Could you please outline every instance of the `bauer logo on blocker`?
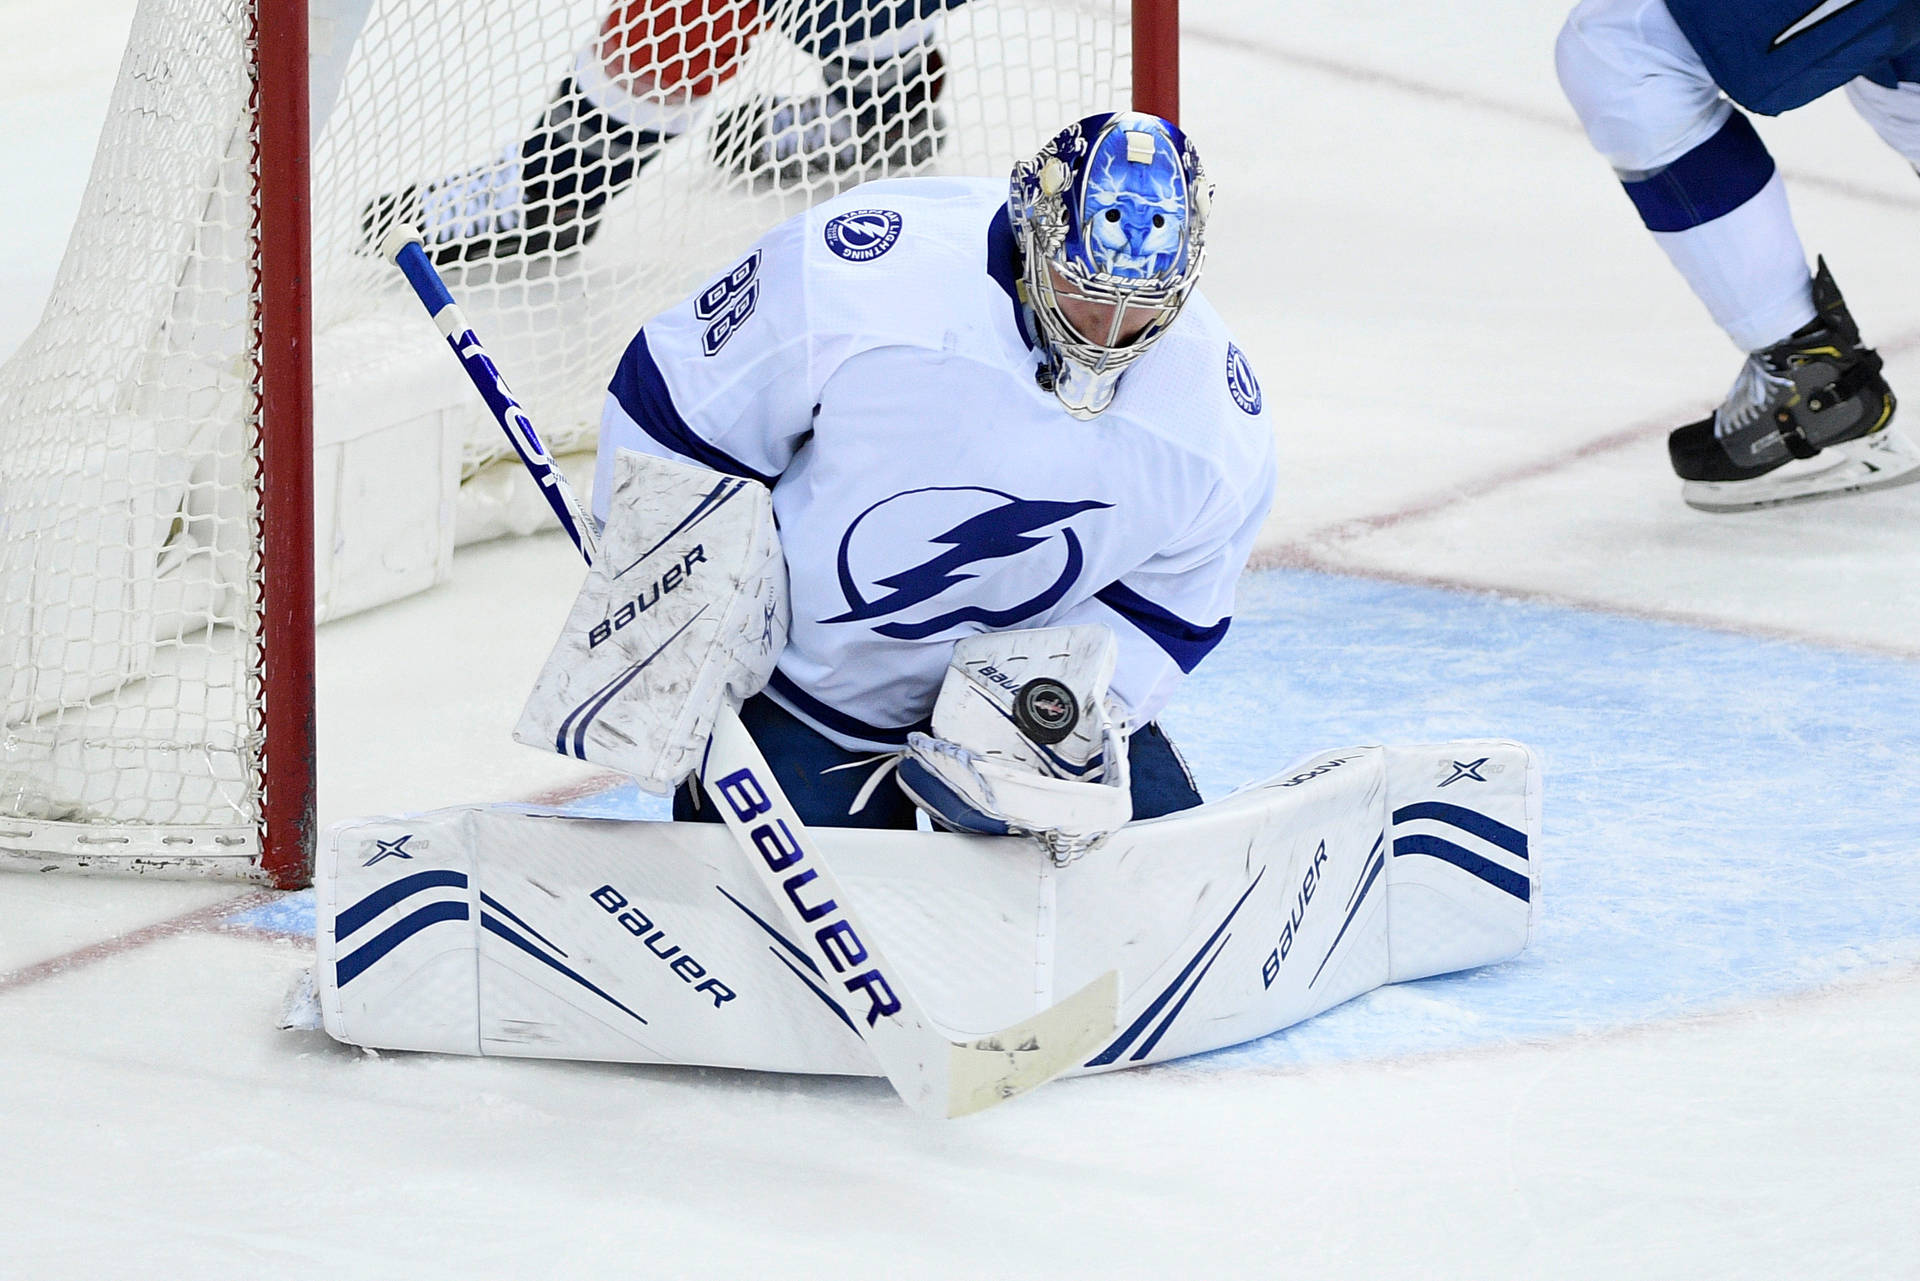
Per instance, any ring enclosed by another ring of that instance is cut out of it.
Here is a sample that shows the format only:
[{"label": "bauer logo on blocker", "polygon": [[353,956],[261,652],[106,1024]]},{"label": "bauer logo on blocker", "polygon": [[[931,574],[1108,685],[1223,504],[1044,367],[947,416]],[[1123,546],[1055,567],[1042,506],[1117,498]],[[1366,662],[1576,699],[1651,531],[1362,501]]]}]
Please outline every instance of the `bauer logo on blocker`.
[{"label": "bauer logo on blocker", "polygon": [[896,211],[879,209],[869,209],[839,215],[829,221],[824,230],[825,243],[834,254],[849,261],[860,262],[873,261],[886,253],[898,242],[903,226],[903,217]]}]

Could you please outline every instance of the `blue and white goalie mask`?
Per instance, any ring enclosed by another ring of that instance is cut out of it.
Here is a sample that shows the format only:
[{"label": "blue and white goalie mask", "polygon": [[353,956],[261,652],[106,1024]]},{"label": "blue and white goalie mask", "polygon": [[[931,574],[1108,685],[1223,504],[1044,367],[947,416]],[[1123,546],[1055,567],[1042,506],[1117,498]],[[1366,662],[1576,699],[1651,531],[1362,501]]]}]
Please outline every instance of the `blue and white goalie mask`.
[{"label": "blue and white goalie mask", "polygon": [[1149,113],[1119,112],[1088,116],[1065,129],[1013,169],[1009,211],[1022,256],[1022,292],[1046,349],[1055,395],[1076,418],[1091,419],[1110,405],[1122,373],[1171,326],[1200,275],[1211,187],[1194,146],[1176,126]]}]

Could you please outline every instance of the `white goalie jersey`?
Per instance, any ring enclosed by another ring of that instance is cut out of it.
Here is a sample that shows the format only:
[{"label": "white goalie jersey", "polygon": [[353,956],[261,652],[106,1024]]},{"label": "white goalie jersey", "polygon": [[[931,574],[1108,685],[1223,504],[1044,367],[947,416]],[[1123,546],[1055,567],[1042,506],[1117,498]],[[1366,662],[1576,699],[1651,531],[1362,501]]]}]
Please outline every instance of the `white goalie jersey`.
[{"label": "white goalie jersey", "polygon": [[1099,623],[1119,640],[1111,691],[1139,723],[1155,716],[1178,682],[1226,633],[1235,585],[1272,498],[1277,470],[1264,396],[1249,364],[1212,308],[1196,293],[1165,337],[1125,373],[1112,407],[1091,421],[1074,420],[1035,376],[1041,365],[1018,294],[1003,182],[922,178],[865,185],[781,224],[702,291],[647,323],[622,357],[603,413],[597,507],[620,448],[684,460],[769,483],[789,568],[793,626],[767,694],[846,748],[896,749],[926,724],[956,639],[983,631]]}]

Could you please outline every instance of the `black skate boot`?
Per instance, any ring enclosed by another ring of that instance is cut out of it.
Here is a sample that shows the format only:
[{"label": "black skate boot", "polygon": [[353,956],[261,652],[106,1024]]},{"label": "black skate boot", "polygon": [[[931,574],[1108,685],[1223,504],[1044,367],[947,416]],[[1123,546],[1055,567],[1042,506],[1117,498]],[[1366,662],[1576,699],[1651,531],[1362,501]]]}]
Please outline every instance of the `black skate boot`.
[{"label": "black skate boot", "polygon": [[498,161],[433,182],[375,198],[362,209],[363,248],[374,253],[394,226],[409,226],[419,233],[431,259],[440,265],[484,259],[568,252],[588,243],[598,231],[605,203],[627,187],[659,149],[662,135],[618,124],[586,100],[570,77],[562,82],[529,138]]},{"label": "black skate boot", "polygon": [[1881,373],[1882,357],[1865,345],[1823,258],[1811,283],[1817,317],[1785,340],[1750,355],[1730,393],[1712,417],[1680,427],[1668,436],[1673,471],[1684,481],[1683,498],[1693,507],[1711,511],[1740,510],[1886,486],[1920,478],[1920,452],[1890,427],[1897,401]]},{"label": "black skate boot", "polygon": [[845,56],[824,61],[826,88],[820,95],[750,101],[721,114],[713,124],[712,153],[717,164],[732,174],[781,185],[797,185],[813,179],[860,180],[912,172],[930,162],[946,140],[946,119],[937,101],[944,90],[944,61],[938,48],[930,42],[873,63]]}]

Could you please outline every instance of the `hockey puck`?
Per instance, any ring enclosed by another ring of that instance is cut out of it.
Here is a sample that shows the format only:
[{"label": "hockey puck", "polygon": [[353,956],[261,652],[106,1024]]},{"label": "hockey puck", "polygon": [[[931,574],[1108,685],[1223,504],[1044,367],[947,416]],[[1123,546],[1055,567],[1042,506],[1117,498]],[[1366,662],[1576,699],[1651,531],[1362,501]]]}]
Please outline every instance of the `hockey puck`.
[{"label": "hockey puck", "polygon": [[1056,745],[1071,734],[1079,719],[1079,708],[1070,688],[1060,681],[1049,677],[1039,677],[1025,683],[1019,690],[1014,701],[1014,721],[1021,731],[1034,742],[1046,746]]}]

